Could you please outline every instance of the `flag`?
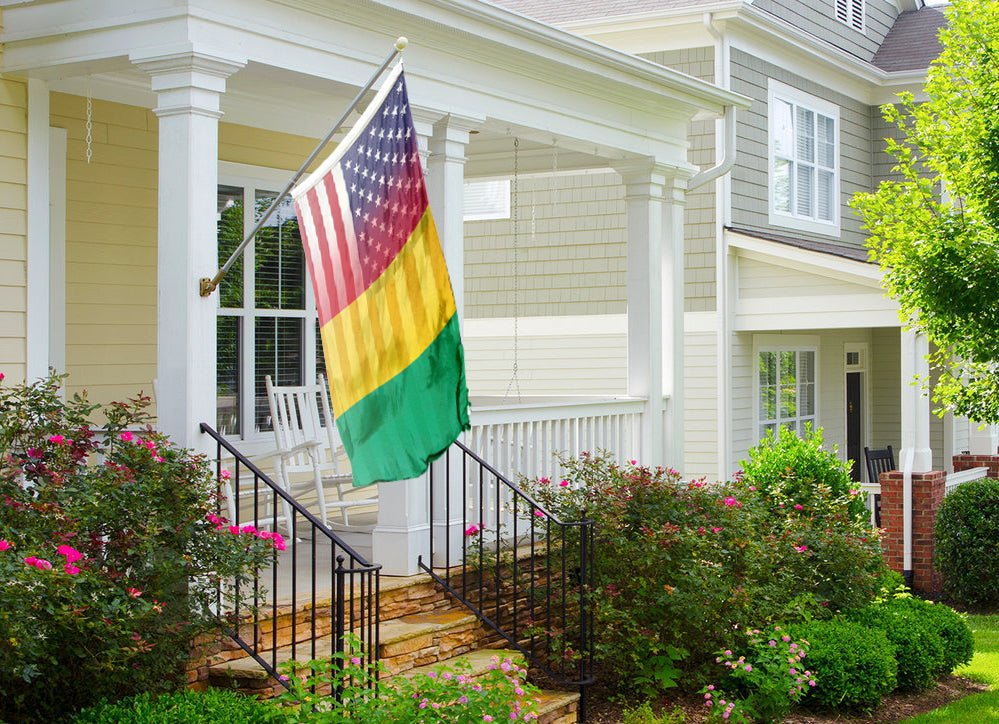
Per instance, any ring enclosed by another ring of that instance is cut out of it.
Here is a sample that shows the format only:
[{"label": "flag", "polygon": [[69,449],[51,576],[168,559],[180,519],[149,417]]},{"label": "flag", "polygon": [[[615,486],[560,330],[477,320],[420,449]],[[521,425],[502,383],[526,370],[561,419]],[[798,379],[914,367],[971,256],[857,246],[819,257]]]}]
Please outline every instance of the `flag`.
[{"label": "flag", "polygon": [[392,70],[373,101],[328,159],[292,192],[314,289],[334,413],[353,470],[354,486],[417,477],[469,426],[468,397],[456,306],[443,254],[428,201],[401,63]]}]

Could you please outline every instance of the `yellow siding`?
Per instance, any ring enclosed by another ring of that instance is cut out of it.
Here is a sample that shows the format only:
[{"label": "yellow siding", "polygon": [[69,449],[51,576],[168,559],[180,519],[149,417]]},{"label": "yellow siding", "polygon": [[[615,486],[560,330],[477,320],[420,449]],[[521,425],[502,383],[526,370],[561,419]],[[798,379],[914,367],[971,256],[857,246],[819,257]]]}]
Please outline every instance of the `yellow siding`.
[{"label": "yellow siding", "polygon": [[22,382],[26,374],[26,232],[27,92],[25,82],[0,77],[0,228],[3,232],[0,236],[0,368],[9,382]]},{"label": "yellow siding", "polygon": [[150,394],[156,366],[156,333],[157,120],[150,110],[97,100],[93,100],[92,161],[86,162],[86,100],[81,97],[53,92],[50,107],[50,124],[67,130],[66,195],[66,361],[69,393],[85,390],[95,403],[125,399],[143,391]]},{"label": "yellow siding", "polygon": [[[93,100],[92,162],[86,163],[86,103],[83,97],[54,93],[51,98],[51,125],[67,129],[66,290],[66,354],[69,393],[85,390],[92,401],[106,402],[151,392],[156,370],[156,273],[158,121],[148,109]],[[23,219],[12,218],[5,202],[22,198],[24,151],[16,160],[8,150],[14,130],[25,126],[3,126],[11,117],[0,105],[0,202],[0,226],[6,233],[0,235],[0,311],[0,333],[19,329],[23,348],[23,323],[10,315],[11,310],[19,309],[23,318],[23,288],[4,286],[19,275],[10,265],[24,264]],[[297,168],[314,146],[315,140],[222,123],[220,127],[220,160],[290,169]],[[0,104],[25,96],[0,86]],[[0,339],[0,354],[8,348]]]},{"label": "yellow siding", "polygon": [[717,343],[715,333],[705,333],[687,333],[685,339],[684,418],[683,422],[685,441],[682,471],[685,476],[694,477],[706,476],[710,481],[723,477],[718,470],[718,436]]}]

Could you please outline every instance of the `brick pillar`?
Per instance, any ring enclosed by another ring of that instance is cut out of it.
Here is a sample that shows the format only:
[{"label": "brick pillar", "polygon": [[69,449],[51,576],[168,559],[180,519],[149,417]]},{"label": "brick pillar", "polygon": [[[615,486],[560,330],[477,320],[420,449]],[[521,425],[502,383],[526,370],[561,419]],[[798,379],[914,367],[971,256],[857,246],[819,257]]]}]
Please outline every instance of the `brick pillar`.
[{"label": "brick pillar", "polygon": [[[933,567],[935,517],[946,492],[946,473],[942,471],[912,473],[912,555],[913,589],[926,593],[937,593],[940,589],[939,577]],[[891,471],[880,474],[881,496],[881,521],[883,529],[882,544],[885,561],[892,570],[902,573],[904,548],[903,492],[903,473],[899,471]]]},{"label": "brick pillar", "polygon": [[993,478],[999,478],[999,455],[969,454],[959,454],[953,456],[953,464],[955,473],[970,469],[980,467],[988,467],[988,477]]}]

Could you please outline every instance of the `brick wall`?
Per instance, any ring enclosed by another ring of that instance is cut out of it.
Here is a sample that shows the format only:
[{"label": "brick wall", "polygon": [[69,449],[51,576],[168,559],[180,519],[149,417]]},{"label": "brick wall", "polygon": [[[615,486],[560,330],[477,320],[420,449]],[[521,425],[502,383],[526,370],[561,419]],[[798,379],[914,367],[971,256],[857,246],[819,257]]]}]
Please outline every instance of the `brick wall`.
[{"label": "brick wall", "polygon": [[[943,470],[912,474],[912,586],[914,590],[925,593],[935,593],[940,591],[940,579],[933,566],[935,518],[946,491],[946,474]],[[904,568],[903,474],[900,470],[881,473],[881,523],[884,530],[882,541],[885,560],[889,567],[901,573]]]},{"label": "brick wall", "polygon": [[955,473],[970,469],[980,467],[988,467],[988,477],[993,478],[999,478],[999,455],[982,455],[961,454],[953,456],[953,464]]}]

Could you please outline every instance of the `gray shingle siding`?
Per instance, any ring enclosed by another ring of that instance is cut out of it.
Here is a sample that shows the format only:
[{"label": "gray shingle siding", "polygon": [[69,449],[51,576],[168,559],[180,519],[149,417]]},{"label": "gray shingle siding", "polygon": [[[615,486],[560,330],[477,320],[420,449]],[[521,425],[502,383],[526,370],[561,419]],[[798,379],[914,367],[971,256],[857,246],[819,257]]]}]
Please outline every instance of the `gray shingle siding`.
[{"label": "gray shingle siding", "polygon": [[[734,91],[752,97],[753,103],[749,110],[740,112],[737,139],[738,156],[732,175],[732,224],[737,227],[822,241],[837,241],[855,246],[864,246],[865,235],[861,230],[859,220],[847,204],[854,192],[869,190],[872,184],[871,161],[872,143],[870,106],[830,90],[818,84],[800,77],[740,50],[733,49],[731,56],[731,84]],[[771,77],[785,84],[838,105],[840,109],[839,157],[840,165],[841,231],[839,237],[793,230],[769,224],[768,146],[768,81]]]},{"label": "gray shingle siding", "polygon": [[[685,311],[714,311],[716,290],[715,279],[716,204],[714,184],[707,184],[687,195],[684,220],[685,254]],[[708,81],[714,81],[714,49],[710,47],[642,54],[645,58],[659,64]],[[715,164],[714,121],[695,121],[690,125],[688,160],[703,169]]]},{"label": "gray shingle siding", "polygon": [[865,29],[863,34],[835,18],[835,0],[757,0],[752,4],[755,8],[769,13],[816,37],[826,41],[860,59],[870,62],[891,28],[898,13],[894,3],[884,0],[869,0],[865,4]]}]

